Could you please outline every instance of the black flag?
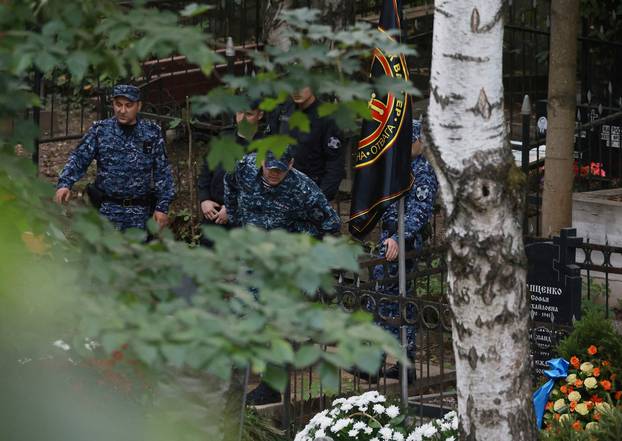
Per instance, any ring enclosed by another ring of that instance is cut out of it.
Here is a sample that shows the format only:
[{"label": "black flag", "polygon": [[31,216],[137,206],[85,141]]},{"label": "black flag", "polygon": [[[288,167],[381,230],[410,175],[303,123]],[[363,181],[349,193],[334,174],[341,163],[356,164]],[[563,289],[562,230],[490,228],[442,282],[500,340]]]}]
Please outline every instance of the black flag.
[{"label": "black flag", "polygon": [[[397,95],[378,96],[378,93],[373,93],[369,102],[372,119],[363,123],[361,138],[354,159],[355,166],[349,227],[349,232],[355,236],[364,236],[374,227],[386,208],[410,189],[414,180],[411,173],[411,164],[412,122],[410,98],[405,92]],[[370,76],[375,77],[386,76],[408,80],[409,74],[404,54],[387,54],[376,48],[374,52]],[[377,31],[384,33],[388,38],[401,40],[398,34],[391,36],[385,32],[392,29],[401,30],[400,23],[401,0],[384,0]]]}]

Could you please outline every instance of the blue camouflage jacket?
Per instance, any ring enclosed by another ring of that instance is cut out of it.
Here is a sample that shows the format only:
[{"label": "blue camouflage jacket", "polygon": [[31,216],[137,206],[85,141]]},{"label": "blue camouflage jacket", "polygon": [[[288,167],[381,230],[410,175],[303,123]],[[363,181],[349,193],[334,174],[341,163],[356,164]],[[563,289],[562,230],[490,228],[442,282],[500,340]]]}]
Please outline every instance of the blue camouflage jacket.
[{"label": "blue camouflage jacket", "polygon": [[257,163],[255,153],[248,154],[238,163],[234,172],[225,176],[225,202],[231,222],[235,225],[243,225],[251,224],[268,230],[277,229],[284,229],[290,232],[305,232],[317,237],[329,233],[337,233],[340,229],[341,221],[337,213],[331,206],[318,186],[307,176],[295,169],[290,170],[284,179],[278,186],[272,187],[263,184],[261,169]]},{"label": "blue camouflage jacket", "polygon": [[[434,170],[422,154],[413,159],[411,165],[412,173],[415,179],[412,187],[405,196],[404,220],[405,240],[407,249],[417,248],[421,247],[421,230],[429,221],[431,217],[438,187],[438,183]],[[398,202],[394,202],[386,209],[381,218],[381,226],[380,245],[388,238],[398,240],[397,228],[398,218]]]},{"label": "blue camouflage jacket", "polygon": [[95,122],[84,136],[75,150],[71,153],[65,166],[60,174],[57,188],[65,187],[70,188],[83,176],[94,158],[97,162],[97,173],[95,183],[97,187],[110,196],[118,198],[135,198],[144,196],[154,189],[157,201],[155,209],[167,214],[169,206],[175,195],[173,177],[166,153],[165,144],[160,127],[154,122],[139,118],[132,130],[123,129],[115,117]]}]

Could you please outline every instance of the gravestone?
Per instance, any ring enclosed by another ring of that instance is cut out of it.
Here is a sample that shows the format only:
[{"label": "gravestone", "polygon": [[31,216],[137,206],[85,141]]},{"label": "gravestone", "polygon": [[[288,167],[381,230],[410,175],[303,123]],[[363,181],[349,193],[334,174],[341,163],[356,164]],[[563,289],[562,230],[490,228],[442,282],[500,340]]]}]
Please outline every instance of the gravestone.
[{"label": "gravestone", "polygon": [[581,311],[581,283],[580,268],[575,264],[576,249],[582,242],[581,238],[576,237],[576,229],[570,228],[561,229],[560,236],[554,237],[552,241],[543,241],[530,243],[525,246],[528,263],[527,280],[528,295],[530,302],[530,313],[531,319],[530,334],[531,352],[534,374],[537,378],[548,368],[546,361],[557,356],[554,351],[556,345],[570,330],[574,321],[580,319]]}]

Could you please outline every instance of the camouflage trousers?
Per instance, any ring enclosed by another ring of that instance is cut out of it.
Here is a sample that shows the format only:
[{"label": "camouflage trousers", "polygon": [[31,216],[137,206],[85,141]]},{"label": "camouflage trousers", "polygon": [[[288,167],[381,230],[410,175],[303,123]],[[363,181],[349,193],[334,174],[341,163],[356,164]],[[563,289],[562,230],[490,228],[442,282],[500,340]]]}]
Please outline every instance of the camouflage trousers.
[{"label": "camouflage trousers", "polygon": [[107,202],[103,202],[99,211],[104,216],[111,221],[116,228],[122,231],[131,228],[146,229],[146,224],[151,216],[150,207],[136,206],[124,207],[118,204]]}]

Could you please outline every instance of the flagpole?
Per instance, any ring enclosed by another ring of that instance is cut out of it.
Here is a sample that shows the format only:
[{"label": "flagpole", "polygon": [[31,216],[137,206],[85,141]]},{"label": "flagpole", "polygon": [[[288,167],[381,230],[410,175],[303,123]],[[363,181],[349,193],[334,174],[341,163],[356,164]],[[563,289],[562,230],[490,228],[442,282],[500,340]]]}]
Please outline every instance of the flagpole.
[{"label": "flagpole", "polygon": [[[400,315],[402,323],[404,318],[405,312],[404,301],[406,298],[406,284],[405,251],[404,222],[404,197],[399,198],[398,213],[398,242],[399,250],[398,259],[400,310]],[[401,404],[403,409],[406,409],[408,405],[408,389],[407,368],[406,363],[400,363],[400,372],[399,370],[400,384]],[[400,325],[400,340],[403,351],[406,351],[407,345],[407,334],[405,325]]]}]

